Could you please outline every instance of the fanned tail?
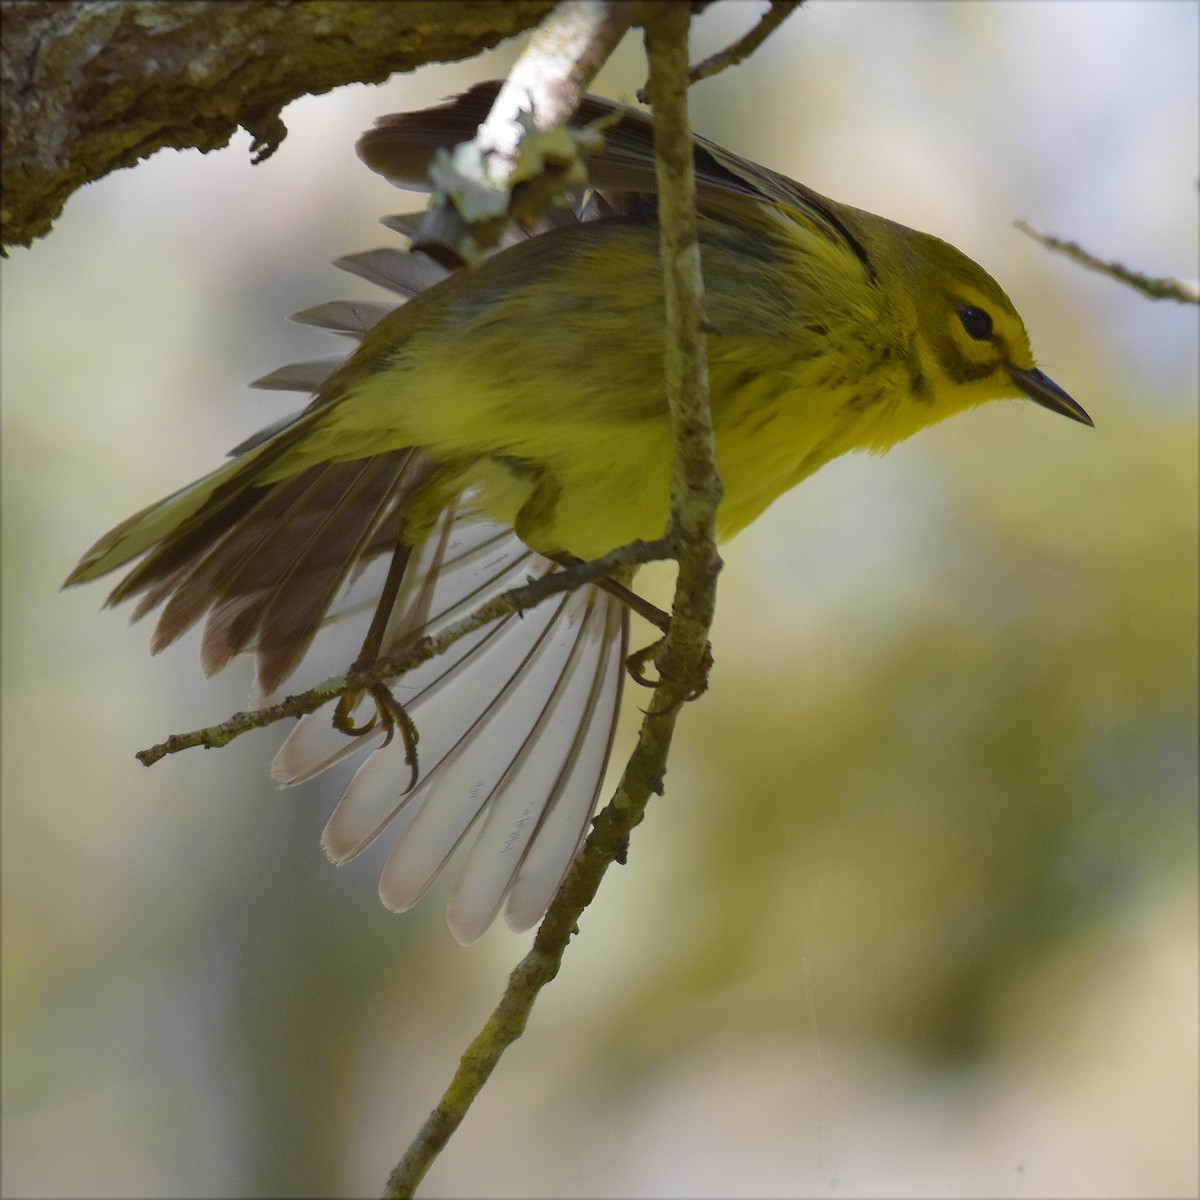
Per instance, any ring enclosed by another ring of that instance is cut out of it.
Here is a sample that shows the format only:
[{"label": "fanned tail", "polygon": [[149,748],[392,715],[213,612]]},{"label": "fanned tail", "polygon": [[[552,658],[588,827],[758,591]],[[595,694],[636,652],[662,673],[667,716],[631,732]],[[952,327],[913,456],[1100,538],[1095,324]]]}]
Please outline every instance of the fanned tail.
[{"label": "fanned tail", "polygon": [[[619,710],[628,637],[628,610],[610,594],[590,586],[469,633],[444,653],[402,676],[392,689],[420,729],[418,784],[409,792],[403,744],[376,730],[350,739],[333,728],[320,711],[302,718],[276,756],[271,773],[284,785],[300,783],[351,757],[373,750],[358,769],[326,826],[322,844],[335,863],[352,859],[386,829],[397,838],[379,884],[385,905],[402,912],[420,899],[473,827],[480,827],[451,900],[448,924],[464,945],[482,934],[508,896],[508,923],[519,932],[538,920],[569,866],[596,806]],[[556,565],[527,549],[513,532],[469,512],[448,511],[417,553],[392,615],[382,652],[395,655],[424,635],[436,632],[500,592],[556,570]],[[360,631],[373,611],[359,603],[352,583],[343,601],[347,613],[336,616],[321,638],[340,639],[345,654],[347,627]],[[314,648],[328,663],[339,657],[319,640]],[[379,585],[364,578],[367,595]]]}]

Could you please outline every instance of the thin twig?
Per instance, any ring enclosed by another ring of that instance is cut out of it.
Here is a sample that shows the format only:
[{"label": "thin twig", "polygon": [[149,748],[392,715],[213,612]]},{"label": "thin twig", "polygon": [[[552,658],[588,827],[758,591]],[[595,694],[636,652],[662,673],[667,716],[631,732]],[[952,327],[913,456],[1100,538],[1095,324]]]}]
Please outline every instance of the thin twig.
[{"label": "thin twig", "polygon": [[1105,274],[1127,285],[1152,299],[1165,299],[1183,303],[1200,305],[1200,288],[1169,277],[1153,277],[1132,270],[1117,262],[1101,260],[1074,242],[1041,232],[1023,220],[1014,221],[1017,228],[1049,248],[1062,253],[1083,267]]},{"label": "thin twig", "polygon": [[[688,77],[691,84],[714,75],[733,65],[740,63],[758,48],[804,0],[771,0],[770,8],[753,28],[725,49],[712,55],[689,69]],[[637,94],[638,100],[644,103],[648,100],[648,86],[641,88]]]},{"label": "thin twig", "polygon": [[389,1179],[385,1197],[410,1197],[460,1123],[507,1047],[522,1034],[539,990],[556,975],[573,931],[612,862],[623,860],[631,830],[640,822],[651,794],[661,792],[674,724],[685,700],[704,688],[708,628],[714,608],[718,560],[712,536],[721,483],[716,475],[702,327],[702,289],[695,226],[691,139],[686,110],[688,4],[661,5],[647,22],[646,41],[654,106],[663,268],[667,299],[666,386],[677,436],[671,526],[687,539],[676,548],[679,570],[672,621],[659,662],[661,675],[634,750],[613,799],[600,815],[548,910],[530,951],[513,972],[500,1004],[468,1048],[451,1083]]},{"label": "thin twig", "polygon": [[216,725],[174,735],[160,743],[135,754],[147,768],[166,756],[194,747],[214,748],[226,745],[240,735],[290,717],[298,717],[311,713],[339,696],[366,689],[408,672],[427,660],[441,654],[462,637],[497,619],[532,607],[548,597],[602,579],[620,567],[673,557],[672,545],[666,538],[651,542],[634,542],[594,561],[581,562],[505,592],[434,635],[419,639],[401,654],[382,657],[369,668],[328,679],[308,690],[288,697],[274,705],[247,712],[241,712]]}]

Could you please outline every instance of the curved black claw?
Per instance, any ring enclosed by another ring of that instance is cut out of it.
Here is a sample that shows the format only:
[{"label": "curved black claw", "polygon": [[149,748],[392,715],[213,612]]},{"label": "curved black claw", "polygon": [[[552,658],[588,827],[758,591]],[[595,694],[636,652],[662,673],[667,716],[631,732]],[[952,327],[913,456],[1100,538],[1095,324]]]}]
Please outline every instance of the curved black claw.
[{"label": "curved black claw", "polygon": [[359,736],[381,727],[385,734],[381,749],[391,743],[398,728],[401,735],[405,750],[405,763],[410,766],[410,781],[406,791],[411,791],[418,779],[418,767],[417,744],[419,736],[416,726],[401,703],[397,701],[386,685],[377,682],[364,690],[375,703],[375,712],[363,725],[356,725],[351,715],[362,693],[356,691],[343,694],[336,704],[332,720],[334,728],[350,736]]},{"label": "curved black claw", "polygon": [[[646,673],[646,668],[654,659],[664,640],[660,638],[651,644],[630,654],[626,659],[625,664],[626,671],[638,685],[652,689],[657,686],[657,681],[650,679]],[[700,683],[684,697],[685,702],[696,699],[707,690],[707,679],[713,663],[710,643],[706,643],[702,664],[702,678]]]},{"label": "curved black claw", "polygon": [[625,661],[625,668],[632,680],[639,685],[651,689],[657,686],[657,681],[649,678],[646,673],[646,668],[653,660],[665,639],[661,638],[645,647],[629,654]]}]

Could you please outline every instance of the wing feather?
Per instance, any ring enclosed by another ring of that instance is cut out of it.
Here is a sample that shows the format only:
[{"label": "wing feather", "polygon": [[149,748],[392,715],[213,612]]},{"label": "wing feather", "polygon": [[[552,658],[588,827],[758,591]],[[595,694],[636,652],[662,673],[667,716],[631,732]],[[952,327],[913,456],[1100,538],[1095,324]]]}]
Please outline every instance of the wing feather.
[{"label": "wing feather", "polygon": [[334,300],[294,313],[290,319],[294,322],[360,338],[397,307],[393,301],[366,301]]},{"label": "wing feather", "polygon": [[[358,141],[358,154],[370,168],[401,187],[429,190],[428,170],[434,154],[473,137],[480,123],[487,117],[501,85],[490,80],[427,110],[383,116]],[[754,197],[787,210],[792,219],[809,224],[823,236],[850,249],[871,272],[872,267],[860,238],[824,197],[801,184],[731,152],[698,135],[694,139],[694,161],[698,208],[718,211],[736,197]],[[577,126],[598,123],[603,132],[603,147],[586,159],[590,185],[619,209],[626,206],[619,197],[653,197],[657,191],[652,120],[648,112],[592,95],[582,99],[570,124]]]},{"label": "wing feather", "polygon": [[321,386],[346,359],[345,353],[336,353],[285,365],[251,382],[249,386],[259,389],[293,391],[311,394],[318,392]]},{"label": "wing feather", "polygon": [[392,247],[387,247],[348,255],[334,261],[335,266],[407,299],[431,287],[445,279],[450,273],[447,268],[426,255]]}]

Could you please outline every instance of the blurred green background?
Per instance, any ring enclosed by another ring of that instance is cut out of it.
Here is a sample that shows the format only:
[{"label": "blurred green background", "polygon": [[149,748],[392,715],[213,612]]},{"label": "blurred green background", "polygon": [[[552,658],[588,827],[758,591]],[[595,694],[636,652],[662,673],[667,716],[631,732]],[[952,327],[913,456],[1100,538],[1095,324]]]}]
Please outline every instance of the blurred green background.
[{"label": "blurred green background", "polygon": [[[697,129],[830,195],[943,236],[990,268],[1023,312],[1043,365],[1097,420],[1092,432],[1028,405],[996,405],[937,427],[881,459],[844,459],[785,498],[725,552],[711,691],[684,713],[665,795],[636,834],[628,867],[611,873],[556,981],[424,1188],[427,1196],[1194,1196],[1197,1192],[1197,310],[1149,302],[1044,250],[1011,227],[1016,216],[1153,274],[1197,275],[1197,5],[1178,3],[810,3],[752,60],[693,92]],[[470,951],[449,939],[437,895],[403,918],[385,912],[375,897],[378,852],[335,872],[317,844],[340,781],[280,793],[266,777],[277,730],[142,769],[133,751],[243,706],[249,670],[202,681],[194,637],[150,661],[147,628],[99,611],[102,589],[56,590],[82,550],[117,520],[211,467],[230,446],[295,403],[243,385],[285,361],[338,347],[282,317],[334,295],[372,295],[328,261],[391,240],[375,218],[411,206],[355,160],[353,140],[379,114],[423,105],[508,67],[516,46],[479,60],[298,102],[284,113],[291,135],[270,162],[252,169],[245,136],[215,155],[167,152],[76,194],[51,237],[3,263],[4,1196],[351,1196],[376,1194],[529,942],[498,927]],[[748,27],[759,6],[725,4],[698,21],[695,59]],[[640,45],[630,38],[596,89],[627,100],[643,79]]]}]

